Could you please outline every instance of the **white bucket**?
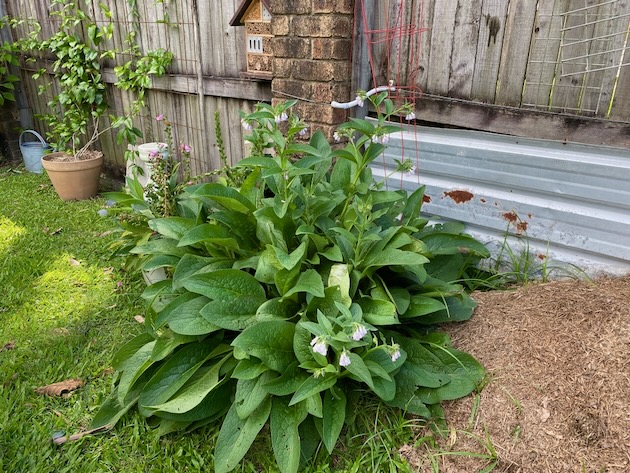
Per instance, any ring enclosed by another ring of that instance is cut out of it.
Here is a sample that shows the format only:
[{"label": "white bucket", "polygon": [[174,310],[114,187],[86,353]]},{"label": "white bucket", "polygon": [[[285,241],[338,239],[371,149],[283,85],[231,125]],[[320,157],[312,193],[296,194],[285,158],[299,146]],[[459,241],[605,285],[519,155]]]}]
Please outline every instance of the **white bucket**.
[{"label": "white bucket", "polygon": [[127,177],[133,177],[133,167],[137,168],[137,175],[138,181],[144,189],[151,181],[150,179],[152,170],[151,155],[154,153],[166,153],[168,148],[165,143],[151,142],[138,145],[136,149],[138,153],[133,163],[128,163],[127,168]]}]

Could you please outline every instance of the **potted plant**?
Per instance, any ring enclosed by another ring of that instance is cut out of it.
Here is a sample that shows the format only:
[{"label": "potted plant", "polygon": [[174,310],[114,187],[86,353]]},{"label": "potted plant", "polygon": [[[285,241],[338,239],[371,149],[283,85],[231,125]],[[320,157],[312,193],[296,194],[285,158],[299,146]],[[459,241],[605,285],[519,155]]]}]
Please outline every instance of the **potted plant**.
[{"label": "potted plant", "polygon": [[[116,59],[116,50],[102,50],[101,44],[113,36],[113,22],[100,26],[75,2],[53,0],[52,5],[57,8],[51,14],[56,16],[60,22],[58,31],[47,39],[39,40],[37,30],[22,41],[25,50],[42,51],[53,55],[52,74],[57,81],[59,91],[48,104],[50,112],[40,116],[49,128],[47,135],[55,152],[44,156],[42,162],[59,196],[65,200],[75,200],[93,197],[97,193],[100,174],[104,158],[102,152],[93,148],[100,135],[113,128],[119,129],[118,138],[119,144],[125,138],[133,143],[141,133],[133,124],[133,118],[144,105],[144,92],[150,85],[150,76],[163,74],[172,59],[172,53],[161,50],[150,52],[144,57],[133,43],[125,53],[131,53],[134,59],[114,69],[118,80],[115,85],[122,90],[130,90],[136,93],[136,98],[126,116],[116,117],[110,116],[110,126],[102,127],[102,121],[109,108],[106,95],[106,84],[103,79],[102,62],[105,58]],[[37,78],[46,73],[46,69],[40,69],[32,77]],[[111,17],[111,12],[105,11],[107,17]],[[106,11],[106,6],[101,3],[100,7]]]}]

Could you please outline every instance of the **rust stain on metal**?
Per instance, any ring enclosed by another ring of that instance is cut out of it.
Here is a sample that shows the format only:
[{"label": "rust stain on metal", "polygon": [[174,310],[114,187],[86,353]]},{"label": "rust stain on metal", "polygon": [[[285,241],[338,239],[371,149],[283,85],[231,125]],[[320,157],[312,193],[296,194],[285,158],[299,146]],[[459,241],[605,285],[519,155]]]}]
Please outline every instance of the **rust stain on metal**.
[{"label": "rust stain on metal", "polygon": [[502,214],[502,218],[508,222],[508,223],[513,225],[517,233],[520,234],[527,232],[528,226],[528,222],[521,219],[515,211],[507,212]]},{"label": "rust stain on metal", "polygon": [[518,216],[515,212],[511,211],[513,212],[507,212],[502,214],[503,219],[511,223],[516,223],[518,220]]},{"label": "rust stain on metal", "polygon": [[474,195],[468,191],[460,190],[454,190],[452,191],[444,192],[444,196],[451,198],[455,203],[459,204],[467,202],[473,199]]},{"label": "rust stain on metal", "polygon": [[423,203],[430,203],[432,199],[431,198],[429,195],[424,195],[422,201],[423,199]]}]

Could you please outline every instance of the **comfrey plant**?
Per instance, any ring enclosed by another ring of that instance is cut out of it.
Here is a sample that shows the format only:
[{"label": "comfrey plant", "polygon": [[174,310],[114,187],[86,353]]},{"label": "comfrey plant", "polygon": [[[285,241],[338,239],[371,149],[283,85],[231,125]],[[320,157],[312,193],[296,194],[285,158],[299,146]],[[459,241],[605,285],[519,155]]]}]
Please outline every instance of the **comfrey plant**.
[{"label": "comfrey plant", "polygon": [[[149,226],[149,222],[154,219],[177,215],[177,201],[186,186],[191,184],[190,163],[192,148],[183,142],[175,147],[172,132],[172,123],[161,113],[154,118],[164,126],[165,142],[161,148],[149,153],[150,175],[147,183],[143,188],[137,174],[143,170],[135,167],[131,176],[126,178],[126,187],[123,191],[105,193],[108,208],[98,211],[102,216],[113,216],[120,230],[120,237],[111,244],[114,255],[126,257],[126,267],[129,271],[138,269],[150,258],[146,255],[131,254],[131,250],[137,246],[145,243],[156,234]],[[155,269],[162,266],[158,265],[148,269]]]},{"label": "comfrey plant", "polygon": [[240,189],[213,182],[187,187],[177,201],[178,216],[148,221],[156,236],[130,251],[150,257],[146,265],[169,265],[173,277],[148,287],[142,296],[147,300],[146,332],[131,340],[117,352],[113,364],[118,373],[114,393],[96,416],[93,427],[113,424],[132,406],[159,426],[160,433],[192,429],[214,422],[223,422],[215,447],[215,472],[234,470],[266,424],[280,472],[294,472],[317,451],[320,443],[332,453],[346,423],[351,423],[359,394],[370,391],[385,403],[427,418],[441,416],[440,402],[470,394],[485,375],[481,366],[471,356],[453,349],[448,336],[430,331],[438,323],[467,320],[476,306],[457,281],[467,277],[467,269],[489,254],[484,246],[453,225],[430,225],[420,214],[424,189],[411,193],[384,190],[373,180],[369,164],[383,152],[387,134],[398,129],[385,121],[392,115],[403,112],[382,94],[369,98],[379,113],[377,124],[354,119],[338,128],[339,136],[348,140],[343,149],[333,150],[321,132],[314,133],[308,144],[299,142],[306,125],[289,112],[293,102],[272,106],[260,103],[252,114],[243,116],[242,124],[250,129],[254,153],[239,164],[252,170]]}]

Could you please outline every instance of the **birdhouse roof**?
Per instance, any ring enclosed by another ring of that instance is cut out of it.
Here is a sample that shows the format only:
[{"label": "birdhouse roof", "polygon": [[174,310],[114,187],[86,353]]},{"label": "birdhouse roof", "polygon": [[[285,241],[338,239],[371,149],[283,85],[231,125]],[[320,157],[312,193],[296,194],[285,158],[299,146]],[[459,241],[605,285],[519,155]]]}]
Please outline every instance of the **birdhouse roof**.
[{"label": "birdhouse roof", "polygon": [[261,2],[266,7],[268,11],[271,11],[270,6],[271,0],[243,0],[241,3],[232,19],[231,19],[229,24],[232,26],[239,26],[244,24],[243,19],[247,11],[251,5],[255,2]]}]

